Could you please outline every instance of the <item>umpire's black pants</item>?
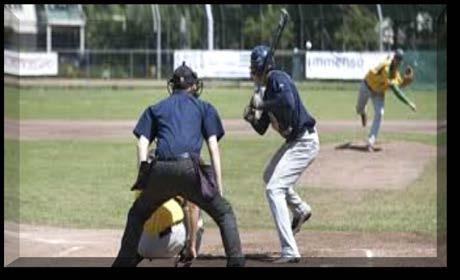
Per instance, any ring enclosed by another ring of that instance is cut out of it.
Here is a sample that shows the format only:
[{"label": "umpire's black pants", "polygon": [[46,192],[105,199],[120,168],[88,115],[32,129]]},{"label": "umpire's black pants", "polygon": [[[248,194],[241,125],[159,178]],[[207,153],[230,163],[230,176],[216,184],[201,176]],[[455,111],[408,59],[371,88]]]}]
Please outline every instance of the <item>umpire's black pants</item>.
[{"label": "umpire's black pants", "polygon": [[122,238],[120,250],[113,266],[136,266],[140,260],[136,258],[138,246],[145,222],[151,215],[156,210],[165,202],[171,198],[179,195],[193,202],[210,215],[219,227],[227,259],[227,266],[244,266],[244,256],[242,252],[240,239],[235,217],[231,206],[227,200],[219,195],[210,200],[205,200],[201,193],[198,176],[195,172],[194,166],[191,159],[185,159],[177,161],[157,161],[151,172],[148,180],[148,184],[139,197],[133,204],[129,211],[125,230]]}]

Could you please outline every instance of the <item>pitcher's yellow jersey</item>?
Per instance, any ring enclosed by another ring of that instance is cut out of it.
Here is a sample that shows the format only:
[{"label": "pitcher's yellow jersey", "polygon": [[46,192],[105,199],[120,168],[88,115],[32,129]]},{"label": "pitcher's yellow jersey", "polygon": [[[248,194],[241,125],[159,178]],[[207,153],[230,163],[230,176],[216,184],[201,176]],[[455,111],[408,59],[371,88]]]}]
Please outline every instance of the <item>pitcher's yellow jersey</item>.
[{"label": "pitcher's yellow jersey", "polygon": [[[179,203],[175,199],[171,199],[167,201],[156,210],[144,224],[144,232],[150,235],[156,235],[167,228],[172,226],[172,225],[184,220],[184,215],[183,210]],[[136,199],[140,195],[140,191],[136,191]]]},{"label": "pitcher's yellow jersey", "polygon": [[402,83],[402,78],[400,74],[398,69],[391,70],[390,72],[391,58],[387,58],[381,63],[376,67],[368,71],[365,77],[365,80],[370,89],[374,92],[378,93],[385,94],[386,90],[390,87],[390,85],[394,84],[398,86]]}]

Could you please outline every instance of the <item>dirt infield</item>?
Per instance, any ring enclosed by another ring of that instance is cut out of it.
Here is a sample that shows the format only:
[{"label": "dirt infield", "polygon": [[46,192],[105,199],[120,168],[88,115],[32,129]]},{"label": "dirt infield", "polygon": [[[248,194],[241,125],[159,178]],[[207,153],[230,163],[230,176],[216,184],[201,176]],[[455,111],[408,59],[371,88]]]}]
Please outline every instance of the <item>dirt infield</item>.
[{"label": "dirt infield", "polygon": [[[20,225],[20,233],[14,230],[15,225],[7,224],[5,230],[5,266],[16,258],[14,250],[19,242],[21,258],[34,257],[68,258],[72,257],[103,258],[110,258],[115,256],[119,247],[122,231],[102,229],[95,230],[83,229],[68,229],[44,226]],[[319,258],[326,257],[349,258],[353,257],[366,258],[393,257],[436,257],[436,239],[432,237],[420,236],[408,233],[375,233],[369,234],[357,232],[315,232],[304,229],[296,237],[302,256],[308,258]],[[279,244],[275,229],[271,230],[241,230],[241,236],[244,253],[250,260],[249,265],[260,266],[270,265],[270,260],[274,257],[279,256]],[[216,228],[207,228],[204,235],[202,247],[197,265],[206,265],[206,260],[212,259],[211,265],[225,265],[223,259],[224,255],[219,232]],[[173,260],[160,262],[155,259],[150,265],[148,261],[144,261],[145,265],[172,266]]]},{"label": "dirt infield", "polygon": [[[421,175],[427,163],[436,157],[436,147],[414,142],[391,142],[382,144],[382,150],[378,152],[374,152],[370,153],[364,150],[352,149],[336,149],[337,145],[323,145],[316,159],[301,177],[300,182],[301,186],[314,186],[323,188],[358,189],[366,189],[370,190],[381,189],[401,189],[407,186]],[[357,147],[366,145],[361,144],[353,144]]]},{"label": "dirt infield", "polygon": [[[4,118],[5,130],[5,135],[10,138],[16,138],[19,130],[21,140],[48,140],[80,139],[103,140],[117,138],[132,138],[132,130],[135,125],[135,120],[100,121],[100,120],[71,121],[61,120],[16,120]],[[386,131],[397,132],[415,132],[433,134],[437,133],[437,129],[445,129],[447,124],[442,124],[438,127],[436,121],[385,121],[382,125]],[[355,131],[360,129],[359,122],[347,121],[321,121],[318,125],[319,132],[332,132]],[[222,121],[228,134],[253,134],[254,132],[248,123],[242,120],[231,119]]]}]

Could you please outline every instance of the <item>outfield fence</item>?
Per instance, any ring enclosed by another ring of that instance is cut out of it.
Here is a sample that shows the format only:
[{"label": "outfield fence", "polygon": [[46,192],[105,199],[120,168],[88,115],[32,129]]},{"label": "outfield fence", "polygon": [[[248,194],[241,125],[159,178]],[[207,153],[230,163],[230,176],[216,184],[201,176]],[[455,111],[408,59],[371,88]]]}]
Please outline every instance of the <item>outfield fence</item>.
[{"label": "outfield fence", "polygon": [[[42,53],[36,53],[37,57],[36,61],[43,60],[43,65],[47,66],[46,73],[51,69],[57,69],[54,75],[40,75],[46,78],[54,77],[60,79],[92,79],[104,81],[125,80],[139,80],[141,84],[145,80],[159,80],[163,81],[172,76],[175,65],[175,54],[185,50],[162,50],[161,55],[161,67],[158,68],[156,50],[148,49],[127,49],[125,50],[96,50],[74,51],[64,50],[51,53],[46,56]],[[363,77],[370,65],[377,65],[386,53],[357,53],[321,52],[309,52],[304,50],[279,50],[275,56],[276,64],[291,75],[295,81],[317,80],[328,81],[333,80],[337,81],[346,80],[356,81]],[[409,65],[415,69],[415,80],[412,86],[418,89],[436,89],[438,71],[445,72],[445,69],[437,69],[446,65],[444,61],[437,63],[437,59],[446,57],[438,55],[436,51],[406,51],[401,71]],[[224,73],[220,75],[202,76],[207,79],[216,79],[230,84],[250,82],[249,77],[249,58],[247,62],[243,61],[244,67],[239,67],[239,76],[232,76],[225,73],[230,73],[232,65],[228,65],[229,70],[222,72],[222,68],[228,67],[225,63],[216,64],[212,69],[220,69],[218,73]],[[365,65],[358,69],[361,74],[357,74],[355,69],[344,66],[343,57],[353,53],[358,61],[364,57],[366,61]],[[186,62],[198,70],[209,68],[204,66],[215,62],[203,57],[204,50],[193,50],[188,52],[196,52],[199,59],[193,63],[191,59]],[[16,68],[21,69],[8,74],[17,75],[17,71],[26,72],[32,70],[24,69],[20,66],[30,61],[23,61],[26,56],[21,53],[21,62],[5,59],[5,68]],[[316,61],[323,57],[337,61],[327,60],[329,64],[327,68],[328,73],[323,69],[315,69],[311,67],[325,67]],[[249,51],[230,50],[227,52],[242,53],[246,56]],[[35,62],[26,67],[38,67]],[[313,75],[319,71],[326,75]],[[12,66],[6,67],[9,60]],[[5,50],[5,58],[7,58],[6,53],[10,51]],[[371,59],[376,56],[380,59]],[[198,71],[199,75],[203,74]]]}]

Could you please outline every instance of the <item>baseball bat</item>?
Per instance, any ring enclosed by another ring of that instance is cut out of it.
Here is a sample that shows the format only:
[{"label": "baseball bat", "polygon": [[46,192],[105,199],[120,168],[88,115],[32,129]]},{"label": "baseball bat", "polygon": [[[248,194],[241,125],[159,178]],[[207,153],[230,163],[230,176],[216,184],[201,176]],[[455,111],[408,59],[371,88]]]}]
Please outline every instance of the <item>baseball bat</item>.
[{"label": "baseball bat", "polygon": [[272,37],[272,41],[271,43],[269,52],[264,61],[264,65],[263,72],[265,74],[267,70],[268,66],[268,60],[270,57],[274,57],[275,52],[276,50],[283,31],[288,21],[289,15],[285,8],[281,9],[281,16],[277,27],[273,36]]},{"label": "baseball bat", "polygon": [[[263,66],[263,76],[265,76],[267,71],[269,58],[274,56],[276,50],[283,31],[288,21],[289,15],[285,8],[281,9],[281,15],[276,29],[274,33],[273,34],[269,52],[265,58]],[[259,85],[256,85],[255,96],[255,98],[260,100],[263,99],[263,94],[264,88]],[[259,110],[256,110],[255,115],[256,119],[260,119],[261,113],[263,113]]]}]

